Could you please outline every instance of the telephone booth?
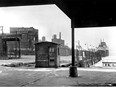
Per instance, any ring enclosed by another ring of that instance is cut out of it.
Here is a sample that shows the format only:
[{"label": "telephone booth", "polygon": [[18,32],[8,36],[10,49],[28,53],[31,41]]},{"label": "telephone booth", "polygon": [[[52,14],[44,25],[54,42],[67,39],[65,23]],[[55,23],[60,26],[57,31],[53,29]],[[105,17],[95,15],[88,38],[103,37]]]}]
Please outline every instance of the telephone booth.
[{"label": "telephone booth", "polygon": [[60,62],[59,47],[61,45],[51,42],[38,42],[40,43],[36,43],[35,46],[35,58],[36,56],[35,60],[35,64],[36,62],[35,67],[52,67],[56,68],[60,66]]}]

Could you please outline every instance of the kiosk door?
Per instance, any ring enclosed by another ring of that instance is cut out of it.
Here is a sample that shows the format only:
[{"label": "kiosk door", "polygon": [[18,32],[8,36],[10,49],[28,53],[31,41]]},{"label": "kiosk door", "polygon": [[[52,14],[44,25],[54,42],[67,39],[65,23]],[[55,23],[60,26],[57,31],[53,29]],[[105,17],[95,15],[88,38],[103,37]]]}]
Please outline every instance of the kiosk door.
[{"label": "kiosk door", "polygon": [[53,47],[49,47],[49,66],[54,67],[55,65],[55,54],[56,56],[55,52],[55,48]]}]

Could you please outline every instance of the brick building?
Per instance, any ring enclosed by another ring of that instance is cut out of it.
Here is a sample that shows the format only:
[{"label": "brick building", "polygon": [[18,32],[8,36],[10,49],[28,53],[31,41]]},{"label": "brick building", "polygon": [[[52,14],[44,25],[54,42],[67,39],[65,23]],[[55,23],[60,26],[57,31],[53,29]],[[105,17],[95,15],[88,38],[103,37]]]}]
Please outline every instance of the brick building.
[{"label": "brick building", "polygon": [[59,44],[60,44],[60,55],[63,56],[67,56],[71,55],[71,49],[67,46],[65,45],[65,41],[61,39],[61,32],[59,33],[59,37],[58,39],[56,34],[53,35],[52,42]]},{"label": "brick building", "polygon": [[[20,36],[20,40],[21,54],[27,55],[26,54],[28,55],[29,54],[34,54],[35,49],[34,44],[34,43],[38,42],[38,29],[34,29],[33,27],[27,27],[29,28],[23,27],[11,27],[10,30],[10,34],[15,34],[17,36],[18,35],[22,35]],[[10,47],[14,49],[15,49],[15,45],[16,43],[15,42],[11,42],[10,44],[9,42]]]}]

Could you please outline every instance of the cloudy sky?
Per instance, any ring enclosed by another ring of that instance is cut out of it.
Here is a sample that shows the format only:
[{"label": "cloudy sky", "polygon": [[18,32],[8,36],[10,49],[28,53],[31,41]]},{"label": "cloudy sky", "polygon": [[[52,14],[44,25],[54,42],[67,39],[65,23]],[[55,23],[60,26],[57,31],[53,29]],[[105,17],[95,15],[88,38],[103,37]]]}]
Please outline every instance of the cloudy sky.
[{"label": "cloudy sky", "polygon": [[71,25],[70,20],[56,5],[40,5],[38,6],[26,6],[16,7],[12,7],[0,8],[0,26],[4,26],[4,32],[9,32],[9,27],[33,27],[37,29],[39,29],[39,38],[41,39],[42,36],[46,36],[46,39],[50,41],[51,41],[51,39],[54,33],[55,34],[59,35],[59,32],[62,32],[62,39],[65,39],[67,44],[68,43],[70,42],[70,23]]},{"label": "cloudy sky", "polygon": [[[58,39],[59,37],[59,32],[63,33],[62,34],[62,39],[64,39],[66,44],[71,47],[71,20],[55,5],[39,5],[35,6],[27,6],[9,7],[1,7],[0,10],[0,26],[4,26],[4,32],[9,32],[9,27],[33,27],[37,29],[39,29],[39,38],[41,39],[42,36],[45,36],[48,41],[51,41],[53,34],[57,34]],[[112,41],[114,43],[115,41],[113,37],[115,37],[115,33],[113,32],[116,32],[115,29],[116,27],[101,27],[103,28],[98,27],[96,28],[81,28],[75,29],[75,41],[77,45],[78,40],[80,41],[81,45],[85,48],[86,48],[85,44],[88,44],[89,47],[90,45],[94,47],[98,46],[100,42],[100,39],[104,40],[107,44],[109,46],[113,46],[111,47],[112,49],[114,44],[111,44]]]}]

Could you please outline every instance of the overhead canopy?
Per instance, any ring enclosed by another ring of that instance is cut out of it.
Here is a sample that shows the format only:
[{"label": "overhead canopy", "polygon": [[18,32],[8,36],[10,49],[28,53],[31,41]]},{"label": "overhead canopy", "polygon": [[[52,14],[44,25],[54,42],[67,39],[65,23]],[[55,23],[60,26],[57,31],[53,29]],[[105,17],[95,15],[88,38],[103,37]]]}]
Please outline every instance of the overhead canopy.
[{"label": "overhead canopy", "polygon": [[68,16],[73,20],[75,28],[76,27],[94,27],[109,26],[116,26],[116,11],[115,13],[116,5],[115,0],[57,0],[62,2],[60,3],[61,2],[57,3],[59,2],[56,3],[60,9],[61,8],[67,15]]},{"label": "overhead canopy", "polygon": [[30,5],[34,5],[51,4],[56,4],[67,16],[73,20],[74,26],[74,27],[78,28],[79,27],[93,27],[110,26],[116,26],[116,14],[115,9],[116,7],[115,0],[0,0],[0,4],[1,8],[3,6],[19,6]]},{"label": "overhead canopy", "polygon": [[1,7],[12,6],[19,6],[32,5],[41,5],[48,4],[52,4],[52,0],[0,0],[0,5]]}]

